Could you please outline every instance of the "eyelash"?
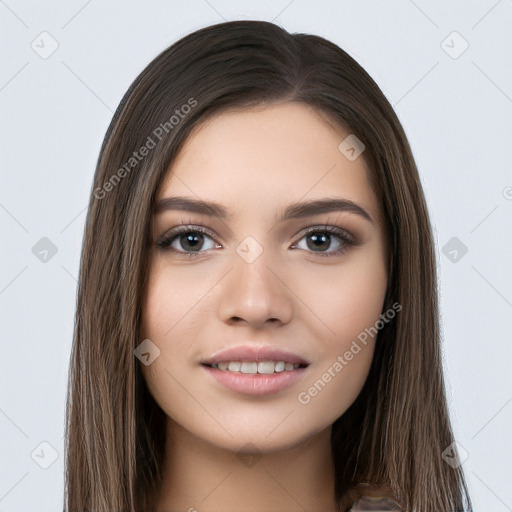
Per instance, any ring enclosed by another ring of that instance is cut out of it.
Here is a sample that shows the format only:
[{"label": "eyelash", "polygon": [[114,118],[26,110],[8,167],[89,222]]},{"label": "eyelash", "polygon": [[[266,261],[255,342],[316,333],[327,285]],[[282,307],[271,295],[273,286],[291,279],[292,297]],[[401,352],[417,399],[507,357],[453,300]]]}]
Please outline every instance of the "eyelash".
[{"label": "eyelash", "polygon": [[[216,244],[215,236],[207,229],[199,226],[187,225],[181,225],[172,229],[158,239],[156,243],[157,247],[165,251],[172,251],[190,258],[200,257],[205,251],[198,251],[194,252],[180,251],[170,247],[173,241],[181,234],[198,233],[209,236]],[[312,253],[321,257],[328,257],[342,255],[348,247],[358,245],[358,243],[352,235],[343,229],[335,226],[323,225],[325,226],[314,226],[307,228],[295,246],[304,238],[313,233],[318,234],[326,234],[338,236],[342,244],[341,248],[334,251],[321,253],[322,252],[309,251]]]}]

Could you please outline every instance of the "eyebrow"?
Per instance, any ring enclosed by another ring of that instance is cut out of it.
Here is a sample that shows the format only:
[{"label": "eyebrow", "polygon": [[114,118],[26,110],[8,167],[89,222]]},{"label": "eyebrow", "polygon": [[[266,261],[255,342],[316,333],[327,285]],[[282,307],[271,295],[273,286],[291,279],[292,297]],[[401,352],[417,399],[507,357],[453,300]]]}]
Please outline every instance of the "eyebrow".
[{"label": "eyebrow", "polygon": [[[283,221],[339,211],[346,212],[358,215],[371,223],[374,222],[370,214],[360,206],[354,202],[347,199],[334,197],[330,198],[293,203],[286,208],[280,220]],[[214,202],[199,200],[182,196],[166,197],[155,204],[154,213],[157,214],[170,210],[186,211],[223,219],[232,219],[234,216],[227,211],[222,205]]]}]

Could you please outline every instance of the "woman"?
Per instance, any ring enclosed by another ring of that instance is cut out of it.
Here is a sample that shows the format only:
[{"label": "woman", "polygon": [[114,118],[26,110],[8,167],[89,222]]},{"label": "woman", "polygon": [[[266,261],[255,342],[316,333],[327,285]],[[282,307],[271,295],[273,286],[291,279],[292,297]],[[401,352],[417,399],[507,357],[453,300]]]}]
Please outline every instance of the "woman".
[{"label": "woman", "polygon": [[395,113],[373,79],[337,45],[314,35],[290,34],[270,22],[234,21],[207,27],[185,37],[158,55],[129,87],[109,126],[98,161],[84,234],[67,410],[66,511],[204,511],[353,510],[461,511],[472,509],[460,465],[446,463],[441,455],[454,442],[447,409],[441,363],[435,255],[427,208],[412,153]]}]

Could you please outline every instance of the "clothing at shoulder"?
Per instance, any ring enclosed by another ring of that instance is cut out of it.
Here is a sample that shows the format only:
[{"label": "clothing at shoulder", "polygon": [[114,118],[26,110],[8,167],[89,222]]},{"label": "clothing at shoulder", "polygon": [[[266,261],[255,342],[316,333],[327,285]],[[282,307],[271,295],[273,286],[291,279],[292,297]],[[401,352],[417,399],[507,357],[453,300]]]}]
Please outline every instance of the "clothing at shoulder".
[{"label": "clothing at shoulder", "polygon": [[371,512],[404,512],[396,502],[389,498],[373,498],[365,496],[361,496],[346,512]]}]

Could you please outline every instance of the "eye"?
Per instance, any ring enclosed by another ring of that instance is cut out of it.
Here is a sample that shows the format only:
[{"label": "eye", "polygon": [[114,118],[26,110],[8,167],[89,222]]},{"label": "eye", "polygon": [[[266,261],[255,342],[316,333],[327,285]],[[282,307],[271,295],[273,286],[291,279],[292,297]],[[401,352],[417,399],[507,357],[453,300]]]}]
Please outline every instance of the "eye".
[{"label": "eye", "polygon": [[[187,226],[179,226],[172,229],[157,240],[156,244],[160,249],[169,250],[192,257],[199,255],[206,250],[214,248],[218,246],[212,236],[209,236],[210,232],[206,229],[201,227]],[[211,242],[204,248],[205,240],[209,240]]]},{"label": "eye", "polygon": [[[167,232],[158,239],[156,243],[157,247],[163,250],[170,251],[181,254],[188,257],[194,257],[199,256],[207,250],[222,247],[215,240],[214,235],[207,229],[200,226],[180,225]],[[341,228],[334,226],[324,225],[326,226],[314,226],[307,229],[298,243],[291,246],[292,250],[296,248],[310,252],[323,257],[340,255],[346,252],[349,247],[358,244],[357,240],[348,232]],[[301,246],[302,240],[306,240],[306,246]],[[324,249],[332,248],[334,244],[334,250],[325,251]],[[210,241],[205,245],[205,241]]]},{"label": "eye", "polygon": [[[318,226],[309,228],[300,240],[292,248],[304,249],[323,257],[328,256],[334,256],[343,254],[350,246],[357,245],[356,239],[349,233],[343,229],[335,226],[329,226]],[[326,251],[322,250],[330,248],[333,244],[333,240],[335,240],[334,246],[334,250]],[[300,247],[300,243],[305,239],[306,241],[306,247]]]}]

